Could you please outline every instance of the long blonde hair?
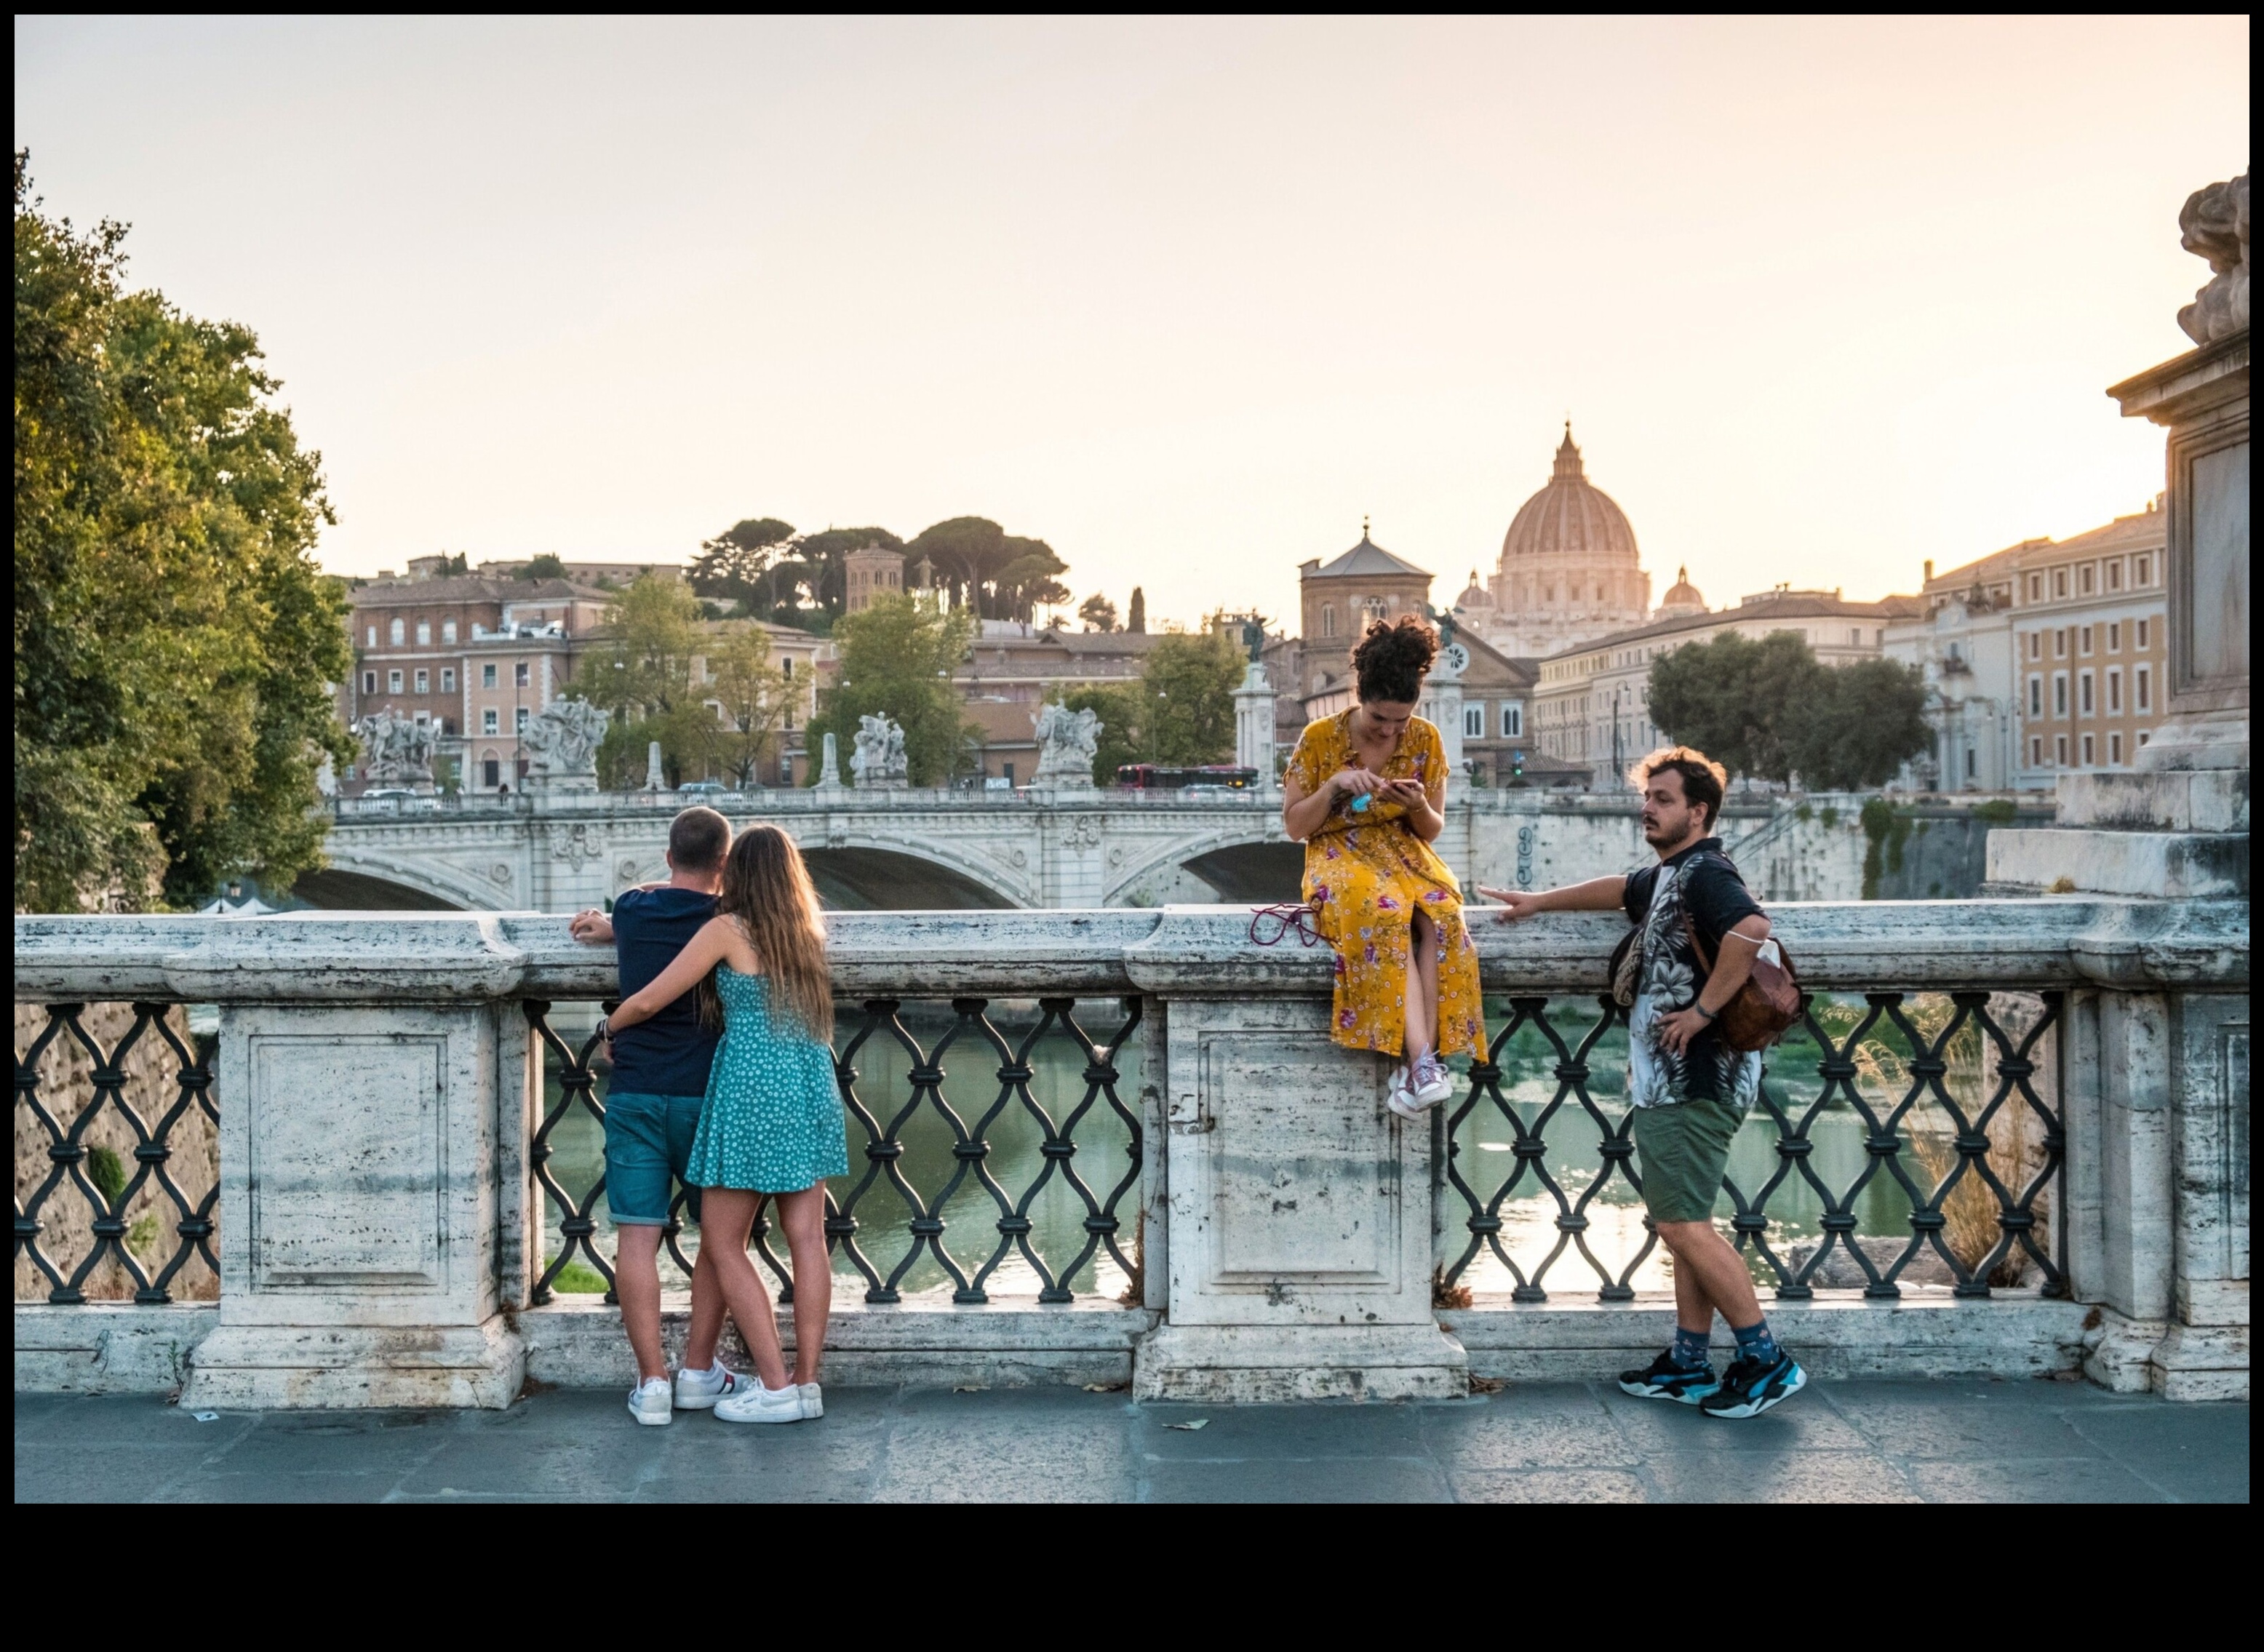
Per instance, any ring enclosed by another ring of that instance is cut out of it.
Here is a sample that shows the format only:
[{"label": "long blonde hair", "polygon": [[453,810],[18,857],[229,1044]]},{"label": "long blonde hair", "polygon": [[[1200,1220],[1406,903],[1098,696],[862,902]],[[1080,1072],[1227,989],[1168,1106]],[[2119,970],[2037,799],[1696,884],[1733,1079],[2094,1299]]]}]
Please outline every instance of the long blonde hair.
[{"label": "long blonde hair", "polygon": [[[760,824],[745,829],[733,842],[724,864],[718,915],[736,921],[772,982],[773,1003],[823,1042],[831,1040],[833,1017],[822,909],[805,865],[793,839],[773,825]],[[701,1019],[711,1026],[722,1025],[721,1003],[712,970],[699,987]]]}]

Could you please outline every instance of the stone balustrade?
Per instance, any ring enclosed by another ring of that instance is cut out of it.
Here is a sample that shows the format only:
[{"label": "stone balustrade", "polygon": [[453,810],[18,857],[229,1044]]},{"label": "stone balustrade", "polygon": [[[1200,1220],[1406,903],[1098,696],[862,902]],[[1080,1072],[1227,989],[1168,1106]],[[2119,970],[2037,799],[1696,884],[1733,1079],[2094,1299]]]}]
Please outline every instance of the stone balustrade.
[{"label": "stone balustrade", "polygon": [[[899,1036],[898,1003],[950,1001],[963,1036],[951,1058],[961,1170],[987,1173],[980,1121],[1028,1101],[1027,1055],[988,1037],[985,1004],[1125,999],[1138,1080],[1119,1097],[1134,1166],[1121,1202],[1088,1199],[1081,1236],[1131,1264],[1121,1301],[1049,1264],[1049,1301],[982,1283],[1029,1231],[1030,1189],[998,1188],[996,1257],[943,1292],[896,1293],[880,1265],[836,1320],[838,1379],[1126,1380],[1143,1395],[1226,1399],[1459,1394],[1470,1375],[1598,1374],[1663,1342],[1673,1305],[1619,1257],[1590,1257],[1607,1206],[1636,1243],[1646,1237],[1610,1182],[1624,1162],[1597,993],[1619,921],[1603,914],[1476,926],[1490,1003],[1509,1002],[1493,1054],[1426,1128],[1382,1107],[1383,1061],[1327,1041],[1327,949],[1254,941],[1247,909],[1175,906],[1154,910],[837,914],[831,951],[844,1035]],[[1767,1119],[1781,1174],[1736,1193],[1735,1232],[1767,1260],[1780,1330],[1820,1372],[2086,1371],[2097,1381],[2193,1397],[2247,1392],[2247,914],[2246,902],[2049,899],[1773,907],[1772,917],[1818,1004],[1815,1053],[1779,1052],[1787,1098]],[[525,1381],[625,1380],[626,1348],[602,1304],[546,1296],[541,1141],[561,1066],[542,1006],[604,999],[615,989],[610,953],[573,944],[558,917],[429,913],[268,918],[18,917],[18,1002],[217,1005],[219,1303],[18,1303],[18,1388],[186,1386],[185,1402],[217,1405],[501,1404]],[[1959,1261],[1944,1238],[1958,1178],[1977,1186],[2003,1152],[1983,1214],[2003,1235],[1989,1257]],[[1861,1170],[1818,1175],[1810,1123],[1866,1086],[1872,1112],[1847,1140]],[[898,1176],[897,1123],[853,1100],[853,1167]],[[1554,1175],[1549,1198],[1522,1206],[1555,1248],[1542,1262],[1504,1239],[1505,1198]],[[62,1177],[46,1198],[86,1197],[71,1109],[50,1098]],[[1918,1164],[1912,1106],[1956,1120],[1948,1171]],[[1600,1163],[1576,1196],[1541,1137],[1595,1139]],[[911,1245],[946,1255],[937,1190],[906,1187]],[[1547,1105],[1504,1102],[1505,1071],[1537,1039]],[[1911,1188],[1890,1231],[1867,1230],[1857,1196],[1887,1176]],[[1072,1161],[1083,1125],[1034,1104],[1049,1166]],[[1794,1252],[1777,1204],[1797,1194],[1821,1208],[1819,1239]],[[18,1255],[42,1231],[26,1200],[19,1105]],[[1963,1027],[1980,1065],[1950,1081],[1943,1052]],[[970,1188],[947,1212],[962,1234],[989,1220]],[[1087,1049],[1088,1105],[1115,1069]],[[1876,1040],[1903,1050],[1883,1090]]]}]

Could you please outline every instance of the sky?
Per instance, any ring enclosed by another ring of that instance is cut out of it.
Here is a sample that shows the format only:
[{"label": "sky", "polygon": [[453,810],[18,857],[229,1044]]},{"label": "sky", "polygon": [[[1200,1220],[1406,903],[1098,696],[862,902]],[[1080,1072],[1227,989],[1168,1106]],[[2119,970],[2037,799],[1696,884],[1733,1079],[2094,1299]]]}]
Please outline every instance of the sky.
[{"label": "sky", "polygon": [[1434,601],[1492,566],[1516,507],[1542,484],[1568,416],[1593,481],[1629,516],[1658,593],[1682,564],[1715,605],[1783,582],[1872,598],[2025,537],[2069,535],[2142,507],[2161,488],[2162,433],[2119,417],[2103,387],[2189,348],[2173,317],[2209,272],[2177,244],[2181,203],[2248,164],[2247,19],[1752,20],[163,20],[17,18],[14,131],[51,213],[130,222],[131,276],[193,313],[256,329],[303,441],[321,450],[337,518],[319,554],[332,570],[366,575],[429,552],[677,561],[742,517],[914,532],[947,516],[981,514],[1055,547],[1078,597],[1144,587],[1151,617],[1192,623],[1218,606],[1295,616],[1296,564],[1374,538],[1438,576]]}]

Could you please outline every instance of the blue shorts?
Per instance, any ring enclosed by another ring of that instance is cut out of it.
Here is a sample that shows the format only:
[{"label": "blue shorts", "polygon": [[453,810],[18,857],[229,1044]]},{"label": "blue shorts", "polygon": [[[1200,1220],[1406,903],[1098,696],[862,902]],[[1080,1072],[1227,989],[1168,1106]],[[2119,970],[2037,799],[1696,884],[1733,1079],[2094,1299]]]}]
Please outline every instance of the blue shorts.
[{"label": "blue shorts", "polygon": [[[605,1156],[607,1200],[614,1224],[663,1227],[669,1219],[671,1180],[683,1183],[704,1103],[703,1096],[669,1096],[616,1090],[606,1098]],[[686,1217],[696,1224],[700,1214],[700,1190],[686,1184]]]}]

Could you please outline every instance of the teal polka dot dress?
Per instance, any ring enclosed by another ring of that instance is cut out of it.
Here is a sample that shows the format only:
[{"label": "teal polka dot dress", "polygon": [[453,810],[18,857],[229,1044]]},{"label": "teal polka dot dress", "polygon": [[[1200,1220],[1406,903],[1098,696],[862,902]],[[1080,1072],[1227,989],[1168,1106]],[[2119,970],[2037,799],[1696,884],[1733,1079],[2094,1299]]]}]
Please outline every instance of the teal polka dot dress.
[{"label": "teal polka dot dress", "polygon": [[738,974],[727,964],[718,964],[717,982],[726,1026],[715,1056],[703,1109],[685,1179],[693,1185],[774,1192],[797,1192],[847,1171],[844,1113],[831,1049],[784,1016],[773,1016],[767,977]]}]

